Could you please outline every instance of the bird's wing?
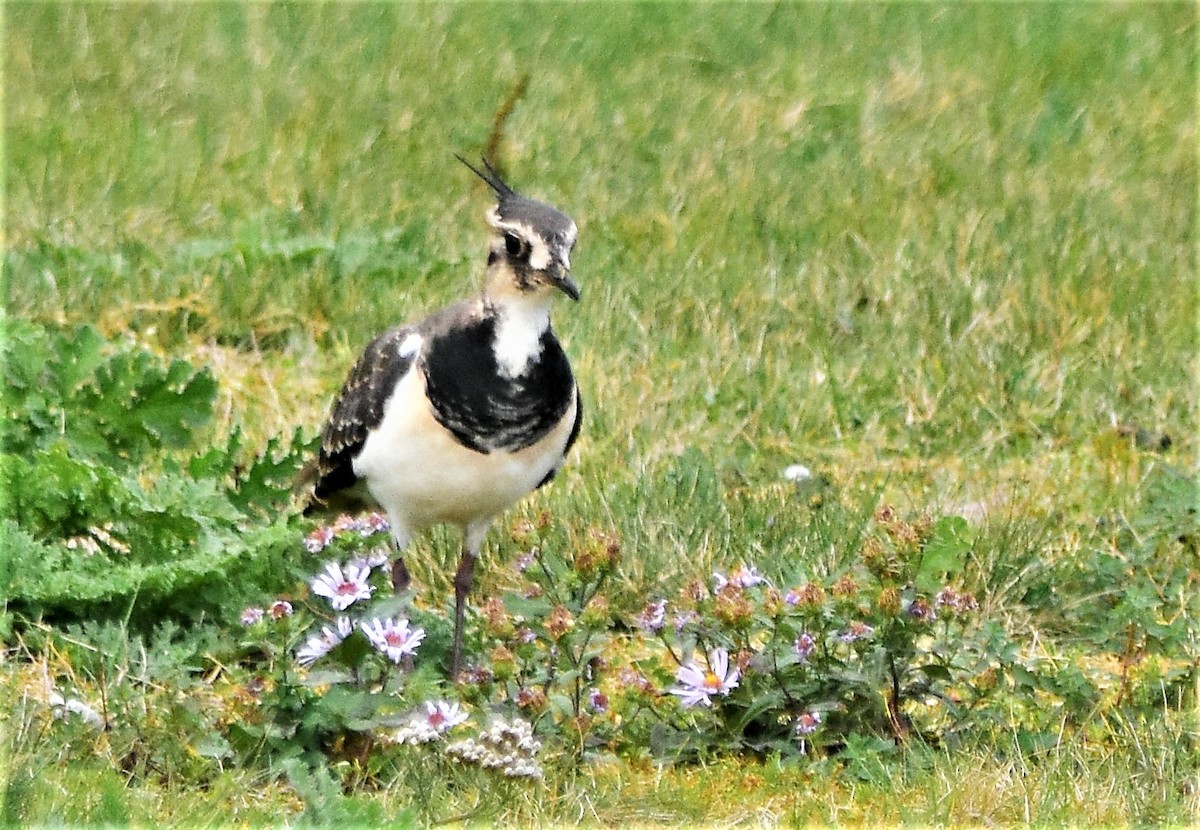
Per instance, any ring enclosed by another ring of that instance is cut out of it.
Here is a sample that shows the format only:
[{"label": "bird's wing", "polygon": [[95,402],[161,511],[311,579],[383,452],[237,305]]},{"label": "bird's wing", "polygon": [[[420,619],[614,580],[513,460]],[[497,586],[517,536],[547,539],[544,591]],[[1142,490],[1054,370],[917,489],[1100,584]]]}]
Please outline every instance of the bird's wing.
[{"label": "bird's wing", "polygon": [[411,370],[419,352],[419,333],[416,326],[399,326],[384,333],[370,343],[352,369],[336,401],[323,433],[318,463],[318,476],[314,491],[315,496],[320,502],[339,491],[352,487],[358,480],[351,463],[361,450],[370,430],[378,426],[383,417],[385,404],[404,375]]},{"label": "bird's wing", "polygon": [[575,415],[571,430],[559,461],[543,478],[536,486],[535,489],[541,488],[553,480],[564,463],[569,452],[579,435],[582,426],[583,412],[582,396],[577,386],[575,396]]}]

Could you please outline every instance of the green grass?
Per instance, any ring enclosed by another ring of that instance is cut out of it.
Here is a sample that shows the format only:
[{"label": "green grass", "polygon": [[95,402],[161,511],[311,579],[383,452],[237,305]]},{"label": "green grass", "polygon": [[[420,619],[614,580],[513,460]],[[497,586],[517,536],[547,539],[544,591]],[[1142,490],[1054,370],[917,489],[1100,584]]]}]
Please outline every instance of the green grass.
[{"label": "green grass", "polygon": [[[1147,480],[1165,463],[1195,473],[1197,461],[1196,8],[1188,4],[496,4],[14,4],[4,5],[5,276],[9,316],[90,322],[212,366],[222,383],[220,432],[241,426],[256,440],[317,426],[350,361],[374,332],[472,291],[480,276],[486,191],[451,155],[480,153],[506,96],[529,78],[504,129],[499,158],[515,186],[563,207],[581,226],[574,263],[584,302],[555,311],[586,396],[587,426],[567,473],[513,516],[550,508],[565,540],[592,524],[615,530],[625,542],[624,590],[635,597],[654,579],[674,582],[749,558],[779,576],[856,542],[854,521],[815,530],[779,476],[797,461],[826,477],[854,510],[884,497],[908,509],[983,515],[974,566],[998,616],[1021,632],[1053,635],[1058,649],[1087,640],[1073,613],[1097,598],[1073,593],[1069,575],[1108,545],[1103,520],[1140,514]],[[823,772],[779,786],[832,793],[811,803],[761,801],[778,819],[807,822],[1184,822],[1196,803],[1195,778],[1165,765],[1162,747],[1196,725],[1182,718],[1172,733],[1069,740],[1027,772],[985,752],[927,756],[864,787]],[[748,808],[732,817],[703,809],[704,785],[735,788],[748,772],[737,766],[697,772],[702,784],[620,769],[607,782],[563,786],[554,804],[525,805],[512,815],[538,821],[769,821]],[[232,773],[211,790],[159,784],[119,797],[107,777],[93,781],[98,805],[74,814],[65,804],[72,782],[38,783],[24,801],[42,821],[164,821],[177,794],[204,824],[278,815],[295,797]],[[451,543],[439,536],[416,572],[433,591],[446,588],[437,562]],[[1165,451],[1135,445],[1117,424],[1172,439]],[[242,786],[259,789],[267,803],[233,810]],[[1163,787],[1140,788],[1160,768]]]}]

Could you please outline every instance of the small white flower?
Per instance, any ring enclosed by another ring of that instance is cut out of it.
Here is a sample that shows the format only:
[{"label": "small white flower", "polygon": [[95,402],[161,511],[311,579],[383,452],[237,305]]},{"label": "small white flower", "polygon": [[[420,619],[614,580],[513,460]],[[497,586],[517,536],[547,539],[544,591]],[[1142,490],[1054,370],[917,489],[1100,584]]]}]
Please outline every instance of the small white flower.
[{"label": "small white flower", "polygon": [[295,661],[302,666],[308,666],[327,654],[347,637],[353,629],[353,624],[347,616],[342,616],[337,619],[334,629],[325,625],[319,633],[311,637],[297,651]]},{"label": "small white flower", "polygon": [[794,464],[787,467],[783,472],[783,476],[786,480],[798,483],[811,479],[813,474],[809,468],[802,464]]},{"label": "small white flower", "polygon": [[88,724],[96,728],[102,728],[104,724],[103,718],[96,710],[76,698],[65,698],[56,691],[51,691],[48,700],[56,719],[64,719],[70,714],[75,715]]},{"label": "small white flower", "polygon": [[414,712],[406,725],[400,728],[394,735],[394,740],[399,743],[415,745],[429,743],[438,739],[456,726],[465,722],[468,718],[467,712],[463,711],[458,703],[439,700],[425,702],[423,712]]},{"label": "small white flower", "polygon": [[418,628],[410,628],[407,620],[390,618],[384,619],[376,618],[361,624],[360,628],[374,647],[385,654],[392,662],[399,663],[403,657],[415,655],[417,649],[425,635],[425,630]]},{"label": "small white flower", "polygon": [[724,696],[738,686],[740,671],[735,667],[729,668],[728,652],[724,649],[718,648],[708,652],[707,669],[694,661],[680,668],[675,675],[680,685],[669,690],[671,694],[677,695],[684,706],[711,705],[711,696],[718,694]]},{"label": "small white flower", "polygon": [[348,563],[344,569],[336,563],[330,561],[325,568],[310,584],[314,594],[327,598],[335,611],[342,611],[358,600],[370,598],[374,588],[367,583],[371,569],[361,564]]}]

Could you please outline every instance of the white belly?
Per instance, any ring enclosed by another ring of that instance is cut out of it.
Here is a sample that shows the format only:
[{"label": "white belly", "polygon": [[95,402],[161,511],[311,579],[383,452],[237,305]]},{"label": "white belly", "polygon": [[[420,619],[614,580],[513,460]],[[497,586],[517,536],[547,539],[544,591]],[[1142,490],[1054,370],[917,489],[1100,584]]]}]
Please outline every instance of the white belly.
[{"label": "white belly", "polygon": [[575,416],[574,401],[562,421],[540,442],[515,452],[494,451],[485,455],[463,446],[436,421],[426,398],[422,375],[414,369],[405,376],[386,406],[381,424],[368,438],[352,465],[356,474],[365,481],[370,492],[388,514],[399,540],[438,523],[451,523],[464,528],[488,521],[535,488],[561,461]]}]

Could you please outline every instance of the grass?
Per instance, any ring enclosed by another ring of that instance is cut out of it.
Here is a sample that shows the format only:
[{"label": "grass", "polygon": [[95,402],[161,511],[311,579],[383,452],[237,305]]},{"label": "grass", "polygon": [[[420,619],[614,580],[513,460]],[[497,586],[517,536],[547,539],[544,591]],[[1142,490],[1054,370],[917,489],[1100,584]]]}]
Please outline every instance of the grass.
[{"label": "grass", "polygon": [[[582,228],[574,266],[585,300],[555,314],[584,389],[588,424],[567,474],[512,516],[551,508],[563,535],[597,524],[616,530],[632,553],[622,578],[630,595],[751,557],[778,575],[823,555],[779,474],[802,461],[865,512],[881,497],[909,509],[970,514],[980,525],[977,568],[999,616],[1066,649],[1085,638],[1060,612],[1095,598],[1052,594],[1059,576],[1106,545],[1099,519],[1138,514],[1152,470],[1165,464],[1197,470],[1196,9],[1188,4],[402,5],[14,4],[4,6],[6,313],[41,320],[88,321],[211,366],[221,380],[221,432],[242,427],[258,442],[301,426],[315,431],[348,365],[372,333],[471,291],[480,276],[484,190],[450,155],[482,152],[504,100],[529,79],[501,133],[499,159],[515,185],[565,208]],[[1195,725],[1181,719],[1168,732],[1137,729],[1095,740],[1071,736],[1037,761],[979,750],[920,754],[866,783],[829,770],[776,772],[733,762],[699,770],[618,769],[563,786],[554,803],[519,806],[508,818],[559,822],[1124,823],[1185,820],[1196,804],[1194,777],[1167,768],[1163,746]],[[29,786],[39,820],[167,822],[178,795],[201,823],[254,822],[294,806],[294,791],[230,771],[207,793],[182,782],[131,791],[95,772],[96,805],[70,807],[84,783],[52,777]],[[446,540],[437,536],[416,576],[437,591]],[[852,521],[817,535],[832,546],[853,545]],[[1116,428],[1143,429],[1147,447],[1123,438]],[[710,786],[739,795],[724,803],[704,796]]]}]

